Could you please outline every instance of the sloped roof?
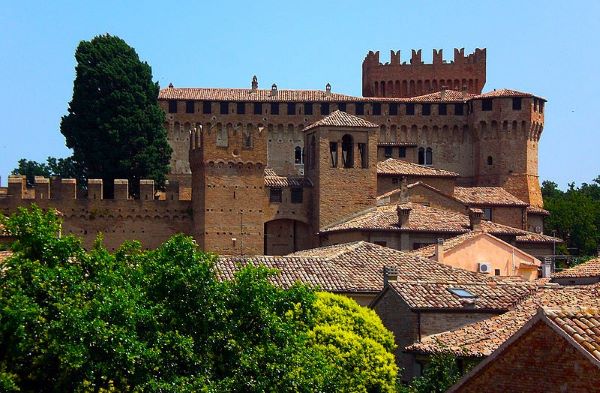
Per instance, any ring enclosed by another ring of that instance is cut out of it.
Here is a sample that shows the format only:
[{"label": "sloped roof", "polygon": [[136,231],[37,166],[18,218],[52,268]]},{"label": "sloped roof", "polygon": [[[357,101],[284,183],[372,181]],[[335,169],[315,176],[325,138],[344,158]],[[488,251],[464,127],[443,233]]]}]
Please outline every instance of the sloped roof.
[{"label": "sloped roof", "polygon": [[595,277],[600,277],[600,257],[598,257],[585,262],[567,269],[557,272],[552,275],[553,278],[572,278]]},{"label": "sloped roof", "polygon": [[[495,89],[495,90],[471,97],[477,99],[484,98],[507,97],[524,97],[522,98],[531,97],[535,97],[533,94],[527,93],[515,90],[509,89]],[[537,97],[540,98],[542,97]]]},{"label": "sloped roof", "polygon": [[380,175],[412,176],[435,177],[459,177],[458,173],[453,172],[441,169],[437,169],[430,166],[420,165],[406,161],[392,158],[387,159],[377,163],[377,174]]},{"label": "sloped roof", "polygon": [[271,89],[259,89],[255,90],[244,88],[173,88],[161,89],[158,99],[198,100],[221,101],[234,101],[277,102],[281,101],[296,102],[349,101],[362,101],[363,97],[357,97],[336,93],[329,93],[324,90],[298,90],[278,89],[276,94],[273,94]]},{"label": "sloped roof", "polygon": [[562,243],[563,241],[562,239],[554,237],[547,235],[530,232],[522,231],[525,233],[516,237],[516,241],[522,243]]},{"label": "sloped roof", "polygon": [[533,206],[528,206],[526,210],[528,214],[537,215],[542,215],[549,216],[550,214],[550,212],[542,208],[537,207]]},{"label": "sloped roof", "polygon": [[348,127],[371,128],[379,128],[379,125],[368,121],[356,116],[347,113],[339,110],[336,110],[329,115],[318,121],[307,126],[303,131],[306,131],[314,128],[323,126],[330,127]]},{"label": "sloped roof", "polygon": [[528,203],[522,201],[501,187],[454,187],[454,197],[468,205],[478,205],[501,206],[528,206]]},{"label": "sloped roof", "polygon": [[583,349],[597,360],[600,360],[600,309],[585,307],[575,306],[573,307],[549,308],[542,308],[543,312],[546,318],[551,321],[566,334],[572,338]]},{"label": "sloped roof", "polygon": [[409,101],[418,102],[465,102],[476,95],[472,94],[455,90],[445,89],[447,90],[441,90],[437,92],[432,93],[419,96],[411,97]]},{"label": "sloped roof", "polygon": [[[218,258],[217,267],[221,278],[230,279],[241,266],[250,263],[279,269],[280,273],[273,279],[275,284],[288,287],[297,282],[319,287],[324,290],[341,293],[379,293],[383,288],[383,266],[397,267],[398,273],[398,282],[407,283],[406,293],[416,294],[420,298],[426,298],[431,291],[430,285],[441,288],[445,285],[488,285],[491,289],[479,288],[480,293],[484,296],[497,290],[491,287],[506,285],[505,292],[506,298],[498,299],[496,307],[505,307],[506,302],[515,301],[526,294],[532,287],[529,283],[503,281],[497,278],[440,264],[435,261],[366,242],[361,241],[301,251],[285,256],[223,256]],[[445,304],[439,300],[434,307],[455,307],[454,302]],[[419,307],[428,307],[425,303]]]},{"label": "sloped roof", "polygon": [[309,179],[299,175],[297,176],[283,176],[277,175],[273,169],[269,168],[265,168],[264,175],[265,187],[281,188],[288,187],[295,187],[312,186],[312,185]]},{"label": "sloped roof", "polygon": [[536,313],[539,307],[585,306],[596,307],[600,306],[600,286],[596,285],[582,286],[562,287],[555,284],[542,288],[511,310],[503,314],[486,319],[460,328],[426,337],[419,343],[413,344],[407,347],[407,351],[423,353],[434,353],[448,350],[458,356],[464,356],[483,357],[488,356],[529,321]]}]

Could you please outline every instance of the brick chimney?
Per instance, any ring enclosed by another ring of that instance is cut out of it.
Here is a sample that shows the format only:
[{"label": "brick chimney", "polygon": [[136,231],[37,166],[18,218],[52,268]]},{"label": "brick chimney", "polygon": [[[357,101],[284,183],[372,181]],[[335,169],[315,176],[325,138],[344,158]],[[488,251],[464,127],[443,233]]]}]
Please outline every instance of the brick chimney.
[{"label": "brick chimney", "polygon": [[325,90],[326,96],[330,96],[331,94],[331,87],[330,83],[328,83],[326,84],[326,88]]},{"label": "brick chimney", "polygon": [[274,82],[272,85],[271,92],[271,97],[276,97],[277,95],[277,86]]},{"label": "brick chimney", "polygon": [[391,282],[396,282],[398,277],[398,271],[396,267],[392,266],[384,266],[383,270],[384,288],[388,286]]},{"label": "brick chimney", "polygon": [[258,88],[258,83],[256,75],[254,75],[252,79],[251,86],[252,92],[256,92],[256,91]]},{"label": "brick chimney", "polygon": [[435,246],[435,260],[439,262],[440,263],[444,263],[444,249],[443,251],[444,239],[442,238],[438,238],[436,243]]},{"label": "brick chimney", "polygon": [[403,176],[401,180],[400,193],[400,199],[399,197],[400,202],[405,203],[409,201],[408,199],[407,178],[406,176]]},{"label": "brick chimney", "polygon": [[483,210],[476,208],[470,208],[469,211],[470,229],[473,231],[481,231],[481,222],[483,214]]},{"label": "brick chimney", "polygon": [[410,216],[411,208],[407,206],[403,206],[399,205],[397,207],[398,222],[401,228],[406,226],[408,225]]}]

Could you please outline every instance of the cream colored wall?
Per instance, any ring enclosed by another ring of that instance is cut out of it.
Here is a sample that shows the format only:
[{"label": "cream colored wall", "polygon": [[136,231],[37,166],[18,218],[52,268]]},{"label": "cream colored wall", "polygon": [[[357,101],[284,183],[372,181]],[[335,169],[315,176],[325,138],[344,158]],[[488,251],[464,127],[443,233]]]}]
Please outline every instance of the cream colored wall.
[{"label": "cream colored wall", "polygon": [[500,269],[500,276],[520,276],[527,280],[533,280],[537,278],[537,266],[533,266],[526,264],[526,262],[540,264],[538,260],[501,241],[493,239],[486,235],[484,235],[468,240],[461,244],[446,252],[443,258],[443,263],[456,267],[472,271],[478,271],[478,263],[483,262],[491,263],[492,268],[490,274],[494,275],[495,269]]}]

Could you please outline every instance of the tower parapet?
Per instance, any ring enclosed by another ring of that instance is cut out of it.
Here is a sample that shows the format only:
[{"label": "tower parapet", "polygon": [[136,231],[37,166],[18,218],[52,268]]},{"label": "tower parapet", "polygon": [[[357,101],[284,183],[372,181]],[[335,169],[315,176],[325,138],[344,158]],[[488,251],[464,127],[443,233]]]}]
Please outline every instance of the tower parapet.
[{"label": "tower parapet", "polygon": [[411,51],[411,56],[409,64],[401,61],[400,51],[391,51],[389,63],[382,64],[379,60],[379,52],[370,51],[363,62],[363,97],[412,97],[438,91],[444,88],[465,91],[472,94],[480,94],[486,82],[486,49],[477,48],[473,53],[465,55],[464,48],[454,48],[454,61],[447,61],[443,59],[443,49],[433,50],[432,64],[426,64],[422,59],[422,53],[421,49]]}]

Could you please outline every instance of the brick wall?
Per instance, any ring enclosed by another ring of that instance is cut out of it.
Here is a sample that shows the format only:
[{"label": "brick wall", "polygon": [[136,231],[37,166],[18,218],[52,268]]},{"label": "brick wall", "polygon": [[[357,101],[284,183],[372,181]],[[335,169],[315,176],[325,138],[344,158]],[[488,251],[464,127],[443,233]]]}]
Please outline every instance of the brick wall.
[{"label": "brick wall", "polygon": [[459,388],[456,392],[500,392],[591,392],[598,391],[600,384],[600,372],[599,368],[548,326],[540,320],[531,329],[513,343],[502,353]]}]

